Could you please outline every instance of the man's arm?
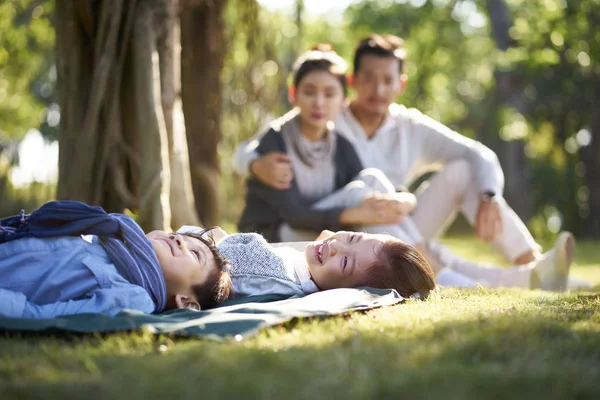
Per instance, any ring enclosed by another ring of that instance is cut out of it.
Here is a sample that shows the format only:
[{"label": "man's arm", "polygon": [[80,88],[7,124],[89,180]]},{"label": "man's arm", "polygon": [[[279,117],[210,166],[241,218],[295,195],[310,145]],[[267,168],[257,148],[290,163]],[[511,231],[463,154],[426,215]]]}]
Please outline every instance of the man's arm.
[{"label": "man's arm", "polygon": [[24,294],[0,288],[0,316],[15,318],[42,319],[52,318],[63,315],[70,315],[88,313],[98,313],[113,316],[125,309],[133,309],[148,313],[155,312],[155,305],[147,292],[139,286],[130,284],[125,284],[115,287],[96,290],[88,298],[40,305],[29,302]]},{"label": "man's arm", "polygon": [[233,154],[232,161],[234,171],[244,177],[250,176],[250,164],[256,159],[260,158],[260,154],[255,151],[260,142],[260,138],[266,133],[261,131],[251,138],[238,144]]},{"label": "man's arm", "polygon": [[466,159],[469,163],[478,188],[479,204],[475,222],[475,231],[478,237],[485,241],[491,241],[502,231],[503,225],[499,205],[490,195],[496,195],[501,196],[504,186],[504,176],[498,159],[495,153],[481,143],[463,136],[440,123],[422,114],[416,110],[411,110],[414,132],[414,139],[420,142],[420,153],[422,157],[421,162],[432,164],[438,163],[443,165],[458,159]]},{"label": "man's arm", "polygon": [[233,162],[234,170],[239,174],[243,176],[254,176],[267,185],[279,189],[289,189],[293,174],[288,155],[280,151],[276,151],[266,152],[259,149],[263,137],[274,127],[279,127],[287,121],[295,117],[298,113],[298,109],[293,109],[275,121],[266,129],[262,129],[250,139],[243,142],[238,145],[233,155]]}]

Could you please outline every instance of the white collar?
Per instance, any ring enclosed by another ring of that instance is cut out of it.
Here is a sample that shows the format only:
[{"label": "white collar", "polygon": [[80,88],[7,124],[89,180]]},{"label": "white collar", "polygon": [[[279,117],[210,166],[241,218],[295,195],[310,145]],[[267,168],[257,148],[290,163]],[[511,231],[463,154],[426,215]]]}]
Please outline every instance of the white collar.
[{"label": "white collar", "polygon": [[378,136],[379,133],[392,129],[395,129],[397,122],[397,118],[391,113],[393,104],[392,103],[384,121],[371,138],[368,137],[363,127],[356,118],[351,109],[349,104],[344,108],[340,116],[345,120],[346,124],[352,131],[353,136],[362,138],[366,140],[371,140]]}]

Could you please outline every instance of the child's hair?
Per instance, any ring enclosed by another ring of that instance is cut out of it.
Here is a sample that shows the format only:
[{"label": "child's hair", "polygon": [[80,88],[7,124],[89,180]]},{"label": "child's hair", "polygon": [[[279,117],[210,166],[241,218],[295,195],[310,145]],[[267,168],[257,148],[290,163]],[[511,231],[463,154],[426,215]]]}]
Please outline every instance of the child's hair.
[{"label": "child's hair", "polygon": [[293,69],[293,84],[296,89],[304,77],[310,73],[316,71],[325,71],[330,73],[340,81],[345,96],[347,92],[347,77],[346,79],[347,66],[346,62],[335,52],[330,44],[321,43],[313,46],[311,50],[301,55],[294,64]]},{"label": "child's hair", "polygon": [[230,275],[227,270],[228,260],[220,254],[212,238],[203,236],[211,229],[207,229],[197,232],[190,232],[180,233],[182,235],[194,238],[199,240],[207,246],[213,254],[218,272],[208,278],[203,284],[195,285],[193,288],[196,298],[202,309],[208,309],[216,306],[228,299],[232,290],[232,283]]},{"label": "child's hair", "polygon": [[435,283],[433,270],[423,255],[414,247],[398,240],[392,239],[383,244],[377,253],[377,261],[370,267],[368,276],[371,280],[365,285],[378,288],[394,288],[402,297],[409,297],[417,292],[421,298],[427,297],[428,293],[435,288]]},{"label": "child's hair", "polygon": [[370,54],[382,57],[391,57],[398,60],[400,74],[403,73],[406,55],[406,52],[403,46],[404,42],[402,38],[389,34],[382,35],[374,33],[360,40],[360,41],[355,51],[353,64],[354,74],[358,73],[360,66],[360,60],[362,56]]}]

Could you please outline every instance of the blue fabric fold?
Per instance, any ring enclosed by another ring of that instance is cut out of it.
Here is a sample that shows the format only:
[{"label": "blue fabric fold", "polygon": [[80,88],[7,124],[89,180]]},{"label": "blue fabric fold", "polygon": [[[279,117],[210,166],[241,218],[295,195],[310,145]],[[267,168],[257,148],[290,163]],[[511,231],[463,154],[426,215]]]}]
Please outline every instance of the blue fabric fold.
[{"label": "blue fabric fold", "polygon": [[166,286],[161,267],[151,243],[145,236],[144,232],[133,219],[123,214],[114,213],[110,214],[100,207],[88,205],[77,201],[65,200],[49,202],[27,216],[25,213],[0,220],[0,244],[27,237],[45,238],[67,236],[96,235],[119,272],[129,281],[144,288],[151,296],[156,305],[156,313],[164,310],[166,303]]}]

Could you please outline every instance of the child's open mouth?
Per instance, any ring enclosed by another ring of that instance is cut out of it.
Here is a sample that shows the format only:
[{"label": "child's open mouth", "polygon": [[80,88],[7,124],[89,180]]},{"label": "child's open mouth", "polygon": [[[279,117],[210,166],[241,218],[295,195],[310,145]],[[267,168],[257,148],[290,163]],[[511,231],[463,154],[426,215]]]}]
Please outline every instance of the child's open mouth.
[{"label": "child's open mouth", "polygon": [[320,262],[318,263],[323,264],[323,250],[325,246],[324,242],[315,246],[315,258]]}]

